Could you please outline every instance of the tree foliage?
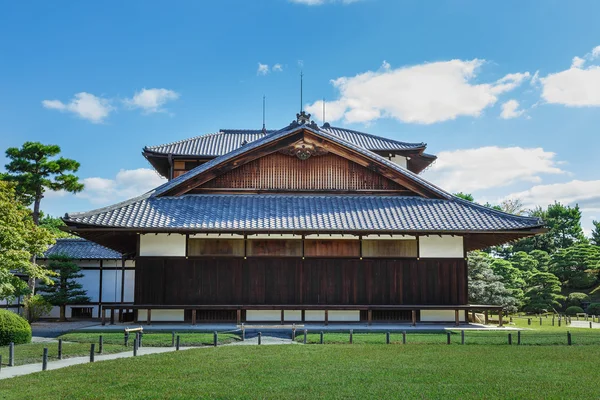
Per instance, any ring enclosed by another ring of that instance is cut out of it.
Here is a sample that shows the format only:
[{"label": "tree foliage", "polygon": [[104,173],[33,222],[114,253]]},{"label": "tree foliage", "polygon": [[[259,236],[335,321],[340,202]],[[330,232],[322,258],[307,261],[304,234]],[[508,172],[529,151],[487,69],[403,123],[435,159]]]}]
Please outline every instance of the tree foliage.
[{"label": "tree foliage", "polygon": [[74,160],[58,156],[61,150],[58,145],[47,145],[37,142],[25,142],[21,148],[7,148],[6,157],[11,161],[4,166],[8,172],[2,175],[0,179],[16,183],[16,192],[22,202],[26,205],[33,205],[33,219],[35,224],[39,224],[40,204],[46,190],[57,191],[61,190],[73,193],[81,192],[84,186],[73,173],[78,171],[80,164]]},{"label": "tree foliage", "polygon": [[17,200],[14,185],[0,181],[0,298],[4,299],[9,298],[24,290],[24,283],[15,274],[22,274],[47,282],[50,272],[44,267],[32,262],[33,256],[40,256],[54,241],[51,234],[46,230],[36,226],[32,220],[31,211]]},{"label": "tree foliage", "polygon": [[50,255],[49,262],[49,268],[57,274],[52,279],[54,284],[48,285],[42,285],[38,290],[41,294],[49,303],[60,307],[60,321],[66,321],[65,309],[67,304],[71,304],[86,303],[90,301],[86,294],[82,284],[78,283],[76,279],[83,277],[79,267],[71,258],[64,254]]},{"label": "tree foliage", "polygon": [[474,200],[474,199],[473,195],[468,193],[458,192],[459,193],[454,193],[454,197],[455,196],[462,199],[473,202]]},{"label": "tree foliage", "polygon": [[48,215],[44,215],[42,214],[39,222],[39,226],[47,230],[52,234],[54,238],[68,238],[74,236],[66,232],[61,230],[60,228],[66,226],[63,221],[59,218]]},{"label": "tree foliage", "polygon": [[468,259],[468,275],[469,301],[476,304],[487,304],[502,305],[508,310],[512,312],[516,311],[518,303],[516,298],[512,294],[510,290],[506,288],[502,281],[502,277],[495,274],[491,266],[492,259],[487,253],[476,251],[470,253]]},{"label": "tree foliage", "polygon": [[594,219],[593,224],[594,228],[592,229],[591,236],[591,243],[597,246],[600,246],[600,221],[595,221]]},{"label": "tree foliage", "polygon": [[524,307],[526,311],[538,313],[550,311],[561,306],[561,301],[565,299],[565,297],[561,295],[561,284],[559,280],[554,274],[545,272],[539,272],[532,275],[529,281],[529,287],[526,292],[526,301]]},{"label": "tree foliage", "polygon": [[600,268],[600,247],[584,243],[565,248],[559,249],[552,257],[549,271],[556,275],[562,282],[565,282],[568,287],[579,288],[587,288],[592,286],[596,281],[597,270]]}]

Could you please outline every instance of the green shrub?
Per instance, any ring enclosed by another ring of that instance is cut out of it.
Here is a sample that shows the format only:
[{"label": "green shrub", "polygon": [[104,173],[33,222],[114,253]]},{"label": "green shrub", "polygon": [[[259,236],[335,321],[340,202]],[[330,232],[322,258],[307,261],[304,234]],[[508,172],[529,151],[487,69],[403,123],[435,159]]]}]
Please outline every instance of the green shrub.
[{"label": "green shrub", "polygon": [[31,296],[25,300],[25,309],[28,310],[28,314],[30,322],[35,322],[41,317],[50,313],[53,307],[45,298],[40,295]]},{"label": "green shrub", "polygon": [[31,328],[28,322],[17,314],[7,310],[0,310],[0,346],[5,346],[12,342],[19,344],[30,343],[32,335]]},{"label": "green shrub", "polygon": [[591,272],[585,271],[576,273],[569,279],[568,283],[570,287],[578,289],[584,289],[592,287],[596,283],[597,279],[596,275]]},{"label": "green shrub", "polygon": [[600,315],[600,303],[593,303],[589,305],[586,312],[589,314],[594,315]]},{"label": "green shrub", "polygon": [[577,306],[569,306],[565,311],[566,314],[570,316],[576,315],[578,313],[584,313],[584,311],[581,307]]},{"label": "green shrub", "polygon": [[590,298],[587,294],[578,292],[574,292],[569,294],[567,299],[566,304],[567,307],[572,306],[576,306],[581,307],[583,301],[584,302],[589,302]]}]

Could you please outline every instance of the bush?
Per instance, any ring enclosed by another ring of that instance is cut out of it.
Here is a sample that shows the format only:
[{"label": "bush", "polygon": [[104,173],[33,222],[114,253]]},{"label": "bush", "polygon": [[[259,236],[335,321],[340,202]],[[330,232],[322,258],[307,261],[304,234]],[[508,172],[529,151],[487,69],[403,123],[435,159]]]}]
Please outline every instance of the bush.
[{"label": "bush", "polygon": [[581,307],[583,301],[584,302],[589,302],[590,298],[587,294],[578,292],[574,292],[569,294],[566,302],[566,306],[576,306]]},{"label": "bush", "polygon": [[19,344],[30,343],[32,335],[31,328],[28,322],[17,314],[7,310],[0,310],[0,346],[5,346],[12,342]]},{"label": "bush", "polygon": [[570,316],[576,315],[578,313],[584,313],[584,311],[581,307],[577,306],[570,306],[572,307],[568,307],[565,311],[566,314]]},{"label": "bush", "polygon": [[585,271],[576,273],[569,279],[568,284],[570,287],[578,289],[584,289],[592,287],[596,283],[597,279],[596,275],[591,272]]},{"label": "bush", "polygon": [[53,307],[49,302],[40,295],[35,295],[30,297],[25,300],[25,308],[27,311],[30,322],[35,322],[41,317],[50,313]]},{"label": "bush", "polygon": [[586,311],[588,314],[595,315],[600,315],[600,303],[593,303],[589,305]]}]

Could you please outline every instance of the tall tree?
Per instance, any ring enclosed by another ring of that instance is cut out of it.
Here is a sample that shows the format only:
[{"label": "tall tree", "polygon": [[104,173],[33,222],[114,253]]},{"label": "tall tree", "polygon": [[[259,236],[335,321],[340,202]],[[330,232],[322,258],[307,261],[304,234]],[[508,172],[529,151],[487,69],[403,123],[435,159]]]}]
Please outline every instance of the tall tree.
[{"label": "tall tree", "polygon": [[518,301],[505,286],[500,275],[496,275],[491,267],[492,258],[485,252],[475,251],[468,254],[468,279],[469,301],[475,304],[486,304],[501,305],[511,312],[517,311],[517,307]]},{"label": "tall tree", "polygon": [[39,226],[47,230],[56,238],[64,238],[75,237],[67,232],[61,230],[60,228],[66,226],[63,221],[59,218],[50,216],[51,215],[44,215],[43,212],[39,221]]},{"label": "tall tree", "polygon": [[543,272],[548,272],[549,264],[550,266],[551,259],[550,255],[546,252],[542,250],[539,250],[535,249],[537,250],[533,250],[528,254],[536,260],[538,264],[537,267],[538,271]]},{"label": "tall tree", "polygon": [[530,312],[545,312],[561,306],[560,301],[564,300],[566,297],[561,295],[561,285],[559,279],[551,273],[539,272],[532,275],[529,282],[530,286],[525,295],[526,297],[524,309]]},{"label": "tall tree", "polygon": [[4,299],[24,290],[23,283],[15,274],[24,274],[33,278],[48,282],[48,270],[32,261],[34,256],[40,256],[54,241],[51,234],[46,230],[37,226],[33,222],[30,210],[17,200],[14,185],[0,180],[0,298]]},{"label": "tall tree", "polygon": [[507,199],[502,201],[499,206],[502,211],[512,214],[517,215],[521,215],[525,213],[525,208],[522,200],[518,199]]},{"label": "tall tree", "polygon": [[552,255],[552,260],[549,269],[549,271],[556,275],[566,286],[574,288],[590,288],[597,280],[597,271],[600,267],[600,247],[588,244],[581,243],[567,248],[561,249]]},{"label": "tall tree", "polygon": [[600,246],[600,221],[595,221],[594,219],[593,224],[594,227],[591,234],[591,243],[597,246]]},{"label": "tall tree", "polygon": [[71,258],[64,254],[50,255],[49,262],[49,268],[57,274],[52,280],[54,281],[52,285],[41,285],[38,290],[49,303],[60,307],[60,321],[66,321],[66,305],[71,304],[78,304],[90,302],[88,295],[82,284],[78,283],[76,279],[83,277],[79,267]]},{"label": "tall tree", "polygon": [[61,190],[73,193],[82,191],[84,186],[73,173],[78,171],[80,164],[74,160],[58,156],[61,150],[58,145],[47,145],[37,142],[25,142],[21,148],[7,148],[6,157],[11,161],[4,166],[8,172],[2,175],[1,180],[16,182],[16,191],[23,203],[27,205],[33,204],[33,220],[35,224],[39,225],[40,209],[40,204],[46,190],[57,191]]}]

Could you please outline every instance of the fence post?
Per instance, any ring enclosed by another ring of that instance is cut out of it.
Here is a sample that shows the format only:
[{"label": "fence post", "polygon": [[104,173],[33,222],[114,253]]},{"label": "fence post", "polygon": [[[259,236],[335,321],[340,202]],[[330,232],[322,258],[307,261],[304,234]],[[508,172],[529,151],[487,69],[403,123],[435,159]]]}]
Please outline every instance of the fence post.
[{"label": "fence post", "polygon": [[567,337],[568,345],[572,345],[572,337],[570,331],[567,332]]},{"label": "fence post", "polygon": [[353,344],[353,329],[350,329],[349,338],[349,343],[352,344]]},{"label": "fence post", "polygon": [[171,347],[175,347],[175,335],[176,337],[174,330],[172,333],[172,340]]},{"label": "fence post", "polygon": [[295,332],[296,330],[295,323],[293,323],[292,328],[292,338],[291,338],[293,342],[295,339]]},{"label": "fence post", "polygon": [[521,331],[518,331],[517,334],[517,344],[520,345],[521,345]]},{"label": "fence post", "polygon": [[90,346],[90,362],[94,362],[95,360],[95,343],[91,343]]},{"label": "fence post", "polygon": [[540,317],[539,322],[540,322],[540,326],[542,326],[542,317]]},{"label": "fence post", "polygon": [[48,354],[48,348],[45,347],[43,350],[42,367],[42,371],[46,371],[47,370]]},{"label": "fence post", "polygon": [[528,325],[531,325],[531,318],[528,318]]},{"label": "fence post", "polygon": [[323,331],[320,331],[320,344],[324,344],[324,335]]},{"label": "fence post", "polygon": [[306,344],[307,344],[307,329],[304,329],[304,334],[303,343]]},{"label": "fence post", "polygon": [[561,327],[561,319],[559,316],[558,321],[558,327]]},{"label": "fence post", "polygon": [[242,341],[245,341],[245,327],[243,322],[241,325],[242,339]]},{"label": "fence post", "polygon": [[390,332],[386,332],[386,344],[390,344]]},{"label": "fence post", "polygon": [[403,331],[402,334],[402,340],[403,344],[406,344],[406,331]]},{"label": "fence post", "polygon": [[592,324],[593,324],[590,320],[589,325],[590,329],[592,329]]},{"label": "fence post", "polygon": [[9,347],[9,362],[8,366],[13,367],[15,363],[14,356],[14,342],[10,342]]},{"label": "fence post", "polygon": [[181,336],[177,335],[176,340],[176,350],[178,351],[180,348],[180,337]]},{"label": "fence post", "polygon": [[133,349],[133,355],[134,357],[137,356],[138,346],[138,341],[136,340],[134,340]]},{"label": "fence post", "polygon": [[451,333],[449,332],[447,332],[447,345],[450,345],[451,343]]},{"label": "fence post", "polygon": [[508,335],[508,344],[511,345],[512,345],[512,335],[510,332]]},{"label": "fence post", "polygon": [[139,332],[138,341],[139,341],[138,346],[140,349],[143,345],[142,340],[143,335],[143,331],[141,331]]},{"label": "fence post", "polygon": [[128,346],[129,336],[129,332],[126,331],[124,335],[124,346],[126,347]]},{"label": "fence post", "polygon": [[62,339],[59,339],[58,342],[58,360],[62,360],[62,346],[63,344]]},{"label": "fence post", "polygon": [[218,332],[216,331],[214,331],[213,337],[214,347],[217,347],[218,345]]},{"label": "fence post", "polygon": [[99,344],[98,353],[101,354],[103,353],[103,337],[101,334],[99,337]]},{"label": "fence post", "polygon": [[553,314],[552,321],[552,326],[555,326],[555,318]]},{"label": "fence post", "polygon": [[0,353],[0,372],[2,368],[2,356]]},{"label": "fence post", "polygon": [[260,331],[258,334],[258,345],[261,345],[262,339],[262,334]]}]

